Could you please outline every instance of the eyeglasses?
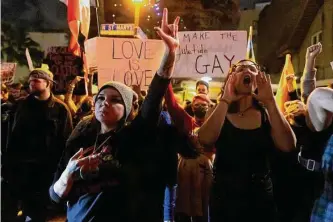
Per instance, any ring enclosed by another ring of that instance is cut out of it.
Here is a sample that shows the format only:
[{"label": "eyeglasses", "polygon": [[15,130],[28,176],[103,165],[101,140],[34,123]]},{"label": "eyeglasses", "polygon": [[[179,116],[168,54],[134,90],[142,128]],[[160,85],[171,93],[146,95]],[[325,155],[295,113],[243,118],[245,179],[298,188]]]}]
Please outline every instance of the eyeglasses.
[{"label": "eyeglasses", "polygon": [[[250,60],[242,60],[237,63],[238,64],[233,65],[232,70],[234,72],[241,72],[246,69],[248,69],[252,72],[254,73],[258,73],[260,69],[261,71],[263,70],[259,65],[254,62]],[[240,64],[244,62],[250,62],[253,64]]]}]

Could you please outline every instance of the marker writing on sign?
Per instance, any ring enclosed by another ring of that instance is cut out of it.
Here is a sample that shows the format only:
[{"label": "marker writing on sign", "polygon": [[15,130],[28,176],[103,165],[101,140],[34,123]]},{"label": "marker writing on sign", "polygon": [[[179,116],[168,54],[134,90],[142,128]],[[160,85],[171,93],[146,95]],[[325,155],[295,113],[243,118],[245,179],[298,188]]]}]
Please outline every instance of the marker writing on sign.
[{"label": "marker writing on sign", "polygon": [[[199,55],[196,59],[195,66],[196,72],[200,74],[206,74],[208,73],[208,69],[211,65],[212,66],[211,73],[213,74],[215,70],[216,69],[220,70],[223,74],[224,72],[224,70],[222,68],[219,57],[215,54],[213,64],[209,63],[210,64],[201,64],[201,60],[200,60],[203,56],[204,55]],[[227,55],[224,55],[224,59],[226,59],[229,63],[229,67],[231,67],[232,62],[235,56],[234,54],[230,59]]]},{"label": "marker writing on sign", "polygon": [[127,40],[129,41],[123,41],[121,45],[117,45],[114,39],[113,38],[112,45],[112,59],[130,59],[134,58],[141,59],[149,59],[147,60],[153,59],[151,49],[149,43],[150,42],[144,42],[142,41],[137,44],[133,41]]},{"label": "marker writing on sign", "polygon": [[209,40],[210,38],[209,34],[211,33],[208,32],[195,32],[191,33],[184,33],[183,36],[183,42],[187,42],[189,43],[193,40]]},{"label": "marker writing on sign", "polygon": [[133,71],[129,71],[125,72],[123,81],[125,85],[129,86],[136,85],[145,86],[149,86],[151,82],[152,76],[152,70],[135,71],[131,70]]}]

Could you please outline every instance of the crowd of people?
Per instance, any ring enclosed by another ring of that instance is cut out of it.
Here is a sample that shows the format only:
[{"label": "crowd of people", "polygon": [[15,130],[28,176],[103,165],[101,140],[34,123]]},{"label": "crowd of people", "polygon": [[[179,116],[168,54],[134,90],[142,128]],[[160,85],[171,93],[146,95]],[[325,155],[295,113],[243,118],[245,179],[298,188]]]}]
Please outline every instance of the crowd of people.
[{"label": "crowd of people", "polygon": [[[306,63],[301,80],[300,92],[290,83],[295,76],[287,76],[288,100],[284,101],[284,110],[280,108],[275,99],[270,78],[257,63],[247,59],[239,61],[230,68],[218,98],[213,102],[209,97],[209,83],[199,80],[196,85],[196,94],[191,102],[181,105],[173,91],[171,80],[179,41],[177,36],[179,17],[172,23],[168,24],[168,12],[165,8],[160,28],[154,28],[165,44],[164,56],[147,92],[142,92],[138,86],[130,87],[115,81],[104,83],[94,96],[92,92],[92,75],[88,73],[88,79],[77,77],[69,83],[65,95],[52,94],[53,74],[45,68],[38,68],[30,72],[27,85],[15,84],[1,86],[1,103],[2,211],[2,221],[46,221],[57,205],[61,211],[66,210],[67,221],[158,222],[236,222],[240,221],[287,222],[333,222],[333,86],[316,87],[316,76],[315,61],[322,48],[320,43],[307,48]],[[72,95],[78,81],[87,81],[88,93],[83,96]]]}]

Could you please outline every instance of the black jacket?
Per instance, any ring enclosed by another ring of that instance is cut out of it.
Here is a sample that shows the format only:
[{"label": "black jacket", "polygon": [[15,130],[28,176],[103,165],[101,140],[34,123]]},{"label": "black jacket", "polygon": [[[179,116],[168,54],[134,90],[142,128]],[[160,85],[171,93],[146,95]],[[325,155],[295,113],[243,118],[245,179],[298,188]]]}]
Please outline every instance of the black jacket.
[{"label": "black jacket", "polygon": [[[162,191],[162,196],[165,187],[159,178],[155,177],[159,167],[156,156],[160,152],[156,148],[156,130],[160,112],[161,102],[170,81],[155,75],[150,86],[147,96],[138,115],[131,123],[116,131],[101,135],[96,138],[100,128],[100,124],[92,117],[86,118],[79,123],[75,129],[67,142],[67,147],[64,153],[55,176],[54,181],[50,189],[50,196],[55,202],[68,201],[67,217],[68,221],[102,221],[125,222],[137,221],[156,222],[156,208],[158,212],[158,206],[152,205],[156,192]],[[109,135],[110,137],[107,143],[107,153],[105,158],[99,168],[99,172],[97,178],[87,180],[83,180],[77,177],[69,194],[66,199],[62,199],[53,191],[53,185],[57,181],[64,170],[69,160],[81,147],[85,150],[94,145],[97,140],[97,148]]]},{"label": "black jacket", "polygon": [[50,98],[46,101],[39,101],[31,95],[19,102],[15,115],[13,123],[11,136],[9,140],[8,149],[5,155],[5,167],[8,171],[9,180],[13,179],[11,182],[21,190],[30,186],[35,188],[42,183],[41,187],[45,187],[45,183],[50,180],[52,181],[52,176],[57,166],[57,164],[65,147],[65,143],[72,130],[72,121],[70,113],[66,105],[51,94]]}]

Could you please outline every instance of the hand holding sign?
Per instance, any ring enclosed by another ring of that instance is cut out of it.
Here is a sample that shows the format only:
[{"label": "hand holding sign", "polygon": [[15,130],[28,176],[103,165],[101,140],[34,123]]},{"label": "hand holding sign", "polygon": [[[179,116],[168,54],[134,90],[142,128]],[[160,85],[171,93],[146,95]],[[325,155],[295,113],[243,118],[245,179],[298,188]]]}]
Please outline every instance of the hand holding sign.
[{"label": "hand holding sign", "polygon": [[175,65],[176,51],[179,45],[178,32],[178,26],[180,18],[177,16],[173,24],[168,24],[168,11],[165,7],[163,14],[161,25],[162,23],[161,28],[157,27],[154,28],[165,44],[167,48],[159,69],[157,72],[157,74],[164,78],[171,78],[174,68]]}]

